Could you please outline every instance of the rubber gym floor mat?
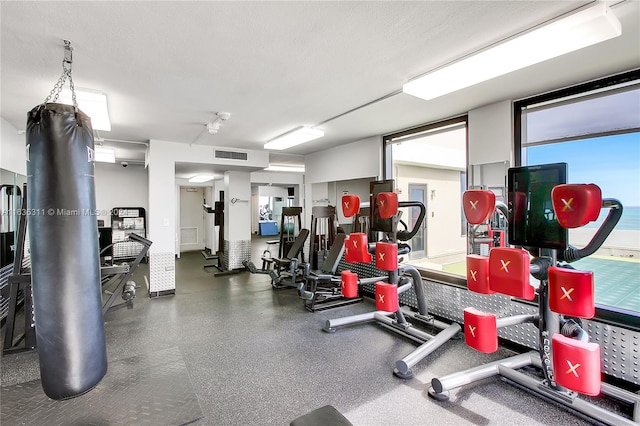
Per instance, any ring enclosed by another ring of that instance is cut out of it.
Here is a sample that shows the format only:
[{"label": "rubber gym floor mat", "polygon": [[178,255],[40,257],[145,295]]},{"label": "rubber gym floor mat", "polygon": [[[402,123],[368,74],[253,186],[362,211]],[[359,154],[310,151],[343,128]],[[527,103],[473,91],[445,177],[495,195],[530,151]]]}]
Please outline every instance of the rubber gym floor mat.
[{"label": "rubber gym floor mat", "polygon": [[203,417],[200,405],[192,387],[186,366],[178,347],[115,361],[109,364],[107,374],[96,388],[84,395],[65,401],[50,400],[43,392],[40,380],[37,380],[1,388],[1,411],[0,424],[5,425],[137,425],[142,424],[165,425],[182,425],[192,423]]}]

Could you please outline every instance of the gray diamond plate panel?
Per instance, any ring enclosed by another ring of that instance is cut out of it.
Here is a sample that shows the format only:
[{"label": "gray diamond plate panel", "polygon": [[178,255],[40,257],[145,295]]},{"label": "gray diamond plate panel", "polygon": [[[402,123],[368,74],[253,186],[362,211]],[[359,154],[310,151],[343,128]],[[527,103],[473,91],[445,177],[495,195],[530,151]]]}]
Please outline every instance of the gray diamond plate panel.
[{"label": "gray diamond plate panel", "polygon": [[164,291],[175,290],[175,256],[173,252],[166,252],[164,253],[151,253],[149,257],[150,263],[150,286],[149,290],[150,294]]},{"label": "gray diamond plate panel", "polygon": [[[537,306],[519,302],[502,295],[485,295],[472,292],[462,288],[430,280],[423,280],[429,313],[463,324],[463,310],[468,307],[473,307],[482,311],[494,313],[499,318],[515,315],[539,313]],[[592,320],[583,321],[591,340],[601,345],[602,371],[607,374],[635,384],[640,384],[640,333]],[[498,335],[504,339],[534,349],[538,349],[538,330],[532,323],[504,327],[498,330]],[[346,262],[343,257],[339,264],[338,271],[350,270],[362,278],[386,275],[386,273],[375,268],[375,259],[369,264],[354,264]],[[399,296],[400,304],[417,309],[417,303],[414,290],[409,290]],[[362,286],[364,294],[374,298],[375,292],[374,284]]]},{"label": "gray diamond plate panel", "polygon": [[244,240],[232,241],[224,240],[224,250],[222,260],[222,265],[224,270],[231,270],[244,268],[241,262],[251,258],[251,240]]},{"label": "gray diamond plate panel", "polygon": [[110,363],[107,374],[98,386],[86,394],[70,400],[62,401],[54,401],[45,396],[39,380],[1,388],[2,395],[1,418],[2,425],[136,425],[178,425],[190,423],[202,418],[202,412],[191,384],[186,366],[178,348],[171,348],[150,354],[132,357]]}]

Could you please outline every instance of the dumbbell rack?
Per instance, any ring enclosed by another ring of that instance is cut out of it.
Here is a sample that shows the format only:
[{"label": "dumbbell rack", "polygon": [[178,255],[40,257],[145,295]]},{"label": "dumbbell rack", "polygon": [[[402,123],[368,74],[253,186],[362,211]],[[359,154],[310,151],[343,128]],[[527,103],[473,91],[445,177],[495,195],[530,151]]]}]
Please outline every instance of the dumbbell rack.
[{"label": "dumbbell rack", "polygon": [[[447,400],[449,390],[493,376],[499,375],[538,395],[562,404],[584,415],[611,425],[636,424],[640,421],[640,396],[601,382],[600,346],[589,342],[587,334],[573,318],[592,318],[595,312],[593,296],[593,273],[556,267],[558,250],[541,250],[540,255],[529,262],[529,253],[522,249],[494,248],[486,259],[471,254],[467,261],[469,290],[484,294],[499,293],[530,300],[535,298],[534,290],[529,283],[529,273],[540,280],[538,291],[539,312],[535,315],[522,315],[497,319],[495,315],[483,313],[472,308],[464,309],[465,341],[476,350],[488,353],[497,350],[497,328],[532,322],[538,329],[538,352],[529,352],[438,378],[433,379],[429,395],[438,400]],[[578,209],[577,204],[595,204],[595,198],[601,196],[596,185],[558,185],[553,190],[553,204],[559,222],[566,227],[581,226],[597,218],[601,206],[619,210],[611,212],[600,229],[611,230],[620,217],[622,206],[617,200],[598,200],[597,208]],[[481,223],[492,213],[495,199],[489,191],[468,191],[464,194],[465,214],[470,223]],[[578,398],[578,394],[597,395],[601,393],[633,406],[632,420]],[[542,371],[543,381],[516,370],[532,365]],[[581,258],[573,255],[579,251],[572,249],[560,253],[563,260],[570,261]],[[504,280],[510,269],[518,277],[510,282]],[[573,202],[574,208],[562,208]],[[485,209],[477,209],[483,203]],[[588,254],[593,253],[588,245]],[[584,214],[576,220],[578,213]]]},{"label": "dumbbell rack", "polygon": [[[399,267],[398,262],[399,251],[394,226],[392,232],[388,233],[389,241],[375,243],[373,248],[368,243],[367,235],[363,233],[352,233],[345,241],[346,261],[352,263],[370,263],[372,259],[370,252],[375,251],[376,268],[387,273],[386,282],[381,281],[386,277],[374,278],[376,291],[376,311],[335,319],[327,320],[323,328],[324,332],[333,333],[340,327],[374,321],[388,330],[417,342],[420,346],[408,355],[395,363],[394,375],[404,379],[413,378],[411,368],[458,333],[461,329],[458,323],[449,324],[439,321],[429,315],[421,276],[417,269],[411,266]],[[379,214],[378,220],[370,219],[371,224],[383,219],[391,219],[393,224],[397,224],[398,206],[405,206],[397,201],[397,193],[381,192],[372,196],[372,203],[377,204],[370,210]],[[352,287],[359,285],[370,284],[372,279],[358,279],[356,274],[346,271],[342,271],[342,292],[345,297],[358,294]],[[415,291],[418,308],[418,313],[402,310],[398,304],[399,295],[412,289]],[[348,195],[342,198],[343,212],[347,218],[354,216],[359,212],[360,201],[356,196]],[[440,330],[435,336],[417,328],[407,321],[406,317]]]}]

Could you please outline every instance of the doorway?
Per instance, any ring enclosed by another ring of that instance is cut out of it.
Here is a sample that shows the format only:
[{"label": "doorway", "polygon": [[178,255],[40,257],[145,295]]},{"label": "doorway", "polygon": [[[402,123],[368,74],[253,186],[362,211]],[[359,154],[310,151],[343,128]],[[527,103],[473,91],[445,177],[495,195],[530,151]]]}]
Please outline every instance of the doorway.
[{"label": "doorway", "polygon": [[180,187],[180,252],[193,251],[202,251],[205,247],[205,213],[202,206],[204,201],[204,188],[200,187]]},{"label": "doorway", "polygon": [[[428,256],[425,242],[427,241],[427,227],[425,226],[426,220],[422,222],[419,230],[410,242],[412,248],[410,256],[411,259],[420,259]],[[409,201],[419,201],[427,207],[427,184],[421,184],[409,183],[408,187],[409,191]],[[409,210],[409,229],[413,229],[420,214],[420,209],[417,207],[411,207]]]}]

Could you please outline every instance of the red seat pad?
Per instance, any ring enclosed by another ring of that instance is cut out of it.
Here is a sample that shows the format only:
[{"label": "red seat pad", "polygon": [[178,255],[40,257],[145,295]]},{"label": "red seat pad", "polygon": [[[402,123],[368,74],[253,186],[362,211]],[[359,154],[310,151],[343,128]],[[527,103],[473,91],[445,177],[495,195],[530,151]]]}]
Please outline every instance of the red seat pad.
[{"label": "red seat pad", "polygon": [[600,346],[595,343],[588,343],[566,337],[560,334],[555,334],[552,338],[552,346],[554,378],[557,384],[579,393],[594,396],[600,394],[601,382],[601,369]]},{"label": "red seat pad", "polygon": [[496,293],[489,288],[489,257],[471,254],[473,255],[467,255],[466,261],[467,275],[467,285],[469,290],[483,294],[494,294]]},{"label": "red seat pad", "polygon": [[382,192],[377,195],[378,211],[379,216],[383,219],[387,219],[393,217],[398,211],[398,198],[396,193],[392,192]]},{"label": "red seat pad", "polygon": [[398,303],[398,294],[396,285],[382,282],[376,282],[375,287],[376,305],[376,309],[381,311],[388,312],[396,312],[399,306]]},{"label": "red seat pad", "polygon": [[342,196],[342,207],[343,215],[348,218],[353,216],[359,212],[360,206],[360,198],[356,195],[348,194]]},{"label": "red seat pad", "polygon": [[595,302],[593,272],[589,271],[579,271],[571,269],[555,267],[549,267],[548,272],[549,294],[549,307],[554,312],[565,315],[583,318],[592,318],[595,314]]},{"label": "red seat pad", "polygon": [[467,345],[480,352],[487,353],[495,352],[498,348],[498,340],[496,316],[490,313],[483,312],[474,308],[468,308],[464,310],[464,326],[465,342]]},{"label": "red seat pad", "polygon": [[524,250],[516,248],[505,248],[499,247],[490,249],[489,258],[489,286],[491,290],[502,294],[528,300],[533,300],[535,296],[535,289],[531,286],[529,277],[530,267],[530,257],[528,252]]},{"label": "red seat pad", "polygon": [[492,191],[484,190],[466,190],[463,195],[463,208],[466,219],[470,224],[480,224],[489,219],[495,208],[495,195]]},{"label": "red seat pad", "polygon": [[602,196],[600,188],[594,184],[564,184],[553,187],[552,196],[553,207],[560,225],[566,228],[575,228],[583,226],[590,222],[594,221],[598,218],[602,205]]}]

